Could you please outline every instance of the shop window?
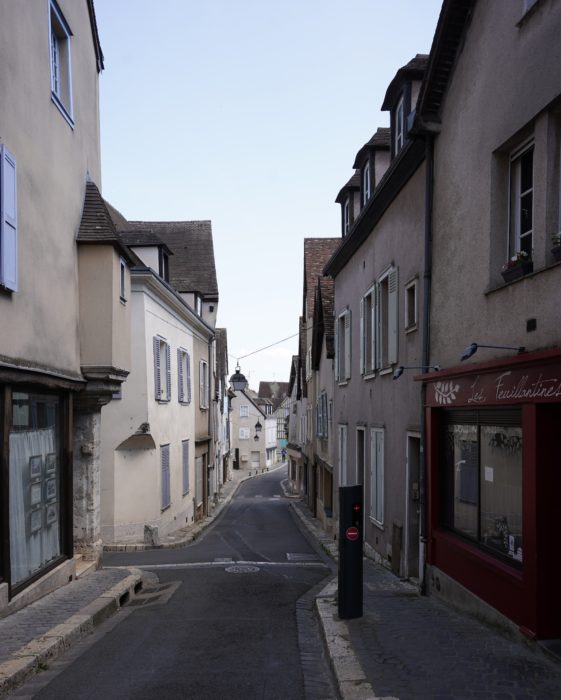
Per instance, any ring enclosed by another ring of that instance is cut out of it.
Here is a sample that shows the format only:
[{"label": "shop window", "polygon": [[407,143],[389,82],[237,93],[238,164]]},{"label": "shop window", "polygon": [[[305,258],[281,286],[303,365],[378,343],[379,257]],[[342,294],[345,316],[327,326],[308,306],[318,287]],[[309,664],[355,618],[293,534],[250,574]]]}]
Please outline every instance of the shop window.
[{"label": "shop window", "polygon": [[462,536],[474,541],[487,550],[512,561],[523,562],[522,522],[522,432],[519,411],[490,411],[466,412],[463,416],[452,412],[447,413],[446,442],[444,453],[444,468],[446,480],[445,499],[445,525]]},{"label": "shop window", "polygon": [[17,586],[61,556],[60,502],[61,498],[60,400],[56,396],[14,391],[12,397],[12,417],[9,442],[9,528],[11,575],[11,586]]}]

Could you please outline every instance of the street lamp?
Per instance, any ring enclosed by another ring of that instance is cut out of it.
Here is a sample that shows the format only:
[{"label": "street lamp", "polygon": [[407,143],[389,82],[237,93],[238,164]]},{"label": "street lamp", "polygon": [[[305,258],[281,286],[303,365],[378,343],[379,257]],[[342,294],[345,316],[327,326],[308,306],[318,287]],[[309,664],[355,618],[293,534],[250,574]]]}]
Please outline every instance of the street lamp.
[{"label": "street lamp", "polygon": [[240,371],[239,363],[237,363],[235,373],[230,377],[230,381],[233,391],[242,391],[246,389],[248,385],[248,383],[244,375]]},{"label": "street lamp", "polygon": [[259,435],[256,433],[254,437],[254,441],[257,441],[255,442],[259,441]]},{"label": "street lamp", "polygon": [[258,419],[256,424],[255,425],[255,429],[256,433],[258,433],[262,430],[262,426]]},{"label": "street lamp", "polygon": [[419,370],[428,370],[433,369],[437,371],[441,368],[437,365],[432,366],[400,366],[395,369],[393,373],[393,379],[396,380],[402,375],[404,370],[414,369]]},{"label": "street lamp", "polygon": [[516,350],[519,354],[525,352],[526,348],[522,346],[517,347],[507,346],[487,345],[479,344],[474,342],[467,346],[464,350],[460,360],[463,361],[473,356],[477,352],[478,348],[491,348],[495,349]]}]

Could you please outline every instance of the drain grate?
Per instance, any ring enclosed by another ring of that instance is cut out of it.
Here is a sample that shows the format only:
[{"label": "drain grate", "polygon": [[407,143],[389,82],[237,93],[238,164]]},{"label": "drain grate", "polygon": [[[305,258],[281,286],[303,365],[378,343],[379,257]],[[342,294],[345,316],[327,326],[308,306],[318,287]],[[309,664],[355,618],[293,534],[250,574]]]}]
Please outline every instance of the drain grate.
[{"label": "drain grate", "polygon": [[260,571],[259,567],[250,565],[236,565],[232,566],[226,567],[225,571],[229,573],[254,573]]},{"label": "drain grate", "polygon": [[319,561],[320,559],[318,556],[312,553],[287,553],[286,556],[288,561],[302,562],[307,561]]}]

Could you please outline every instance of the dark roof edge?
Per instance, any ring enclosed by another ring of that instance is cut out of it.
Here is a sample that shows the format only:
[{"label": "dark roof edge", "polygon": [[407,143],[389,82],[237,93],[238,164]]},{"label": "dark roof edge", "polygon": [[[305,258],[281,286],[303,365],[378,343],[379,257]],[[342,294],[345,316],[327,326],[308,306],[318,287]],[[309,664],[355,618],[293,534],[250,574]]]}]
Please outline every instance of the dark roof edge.
[{"label": "dark roof edge", "polygon": [[95,53],[98,73],[104,69],[104,58],[100,43],[98,28],[96,18],[95,9],[93,0],[87,0],[89,14]]}]

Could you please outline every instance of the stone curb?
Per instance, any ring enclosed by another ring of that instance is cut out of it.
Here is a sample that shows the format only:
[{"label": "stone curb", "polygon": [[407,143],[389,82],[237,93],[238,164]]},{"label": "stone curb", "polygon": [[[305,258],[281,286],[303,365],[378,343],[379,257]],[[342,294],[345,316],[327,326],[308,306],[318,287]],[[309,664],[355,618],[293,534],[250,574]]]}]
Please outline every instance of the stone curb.
[{"label": "stone curb", "polygon": [[240,479],[233,490],[218,503],[212,514],[207,516],[202,522],[189,526],[189,532],[180,537],[173,542],[163,542],[157,545],[134,544],[128,545],[108,545],[103,547],[103,552],[130,552],[160,549],[171,549],[180,548],[192,543],[199,535],[204,530],[211,525],[225,507],[233,498],[237,492],[241,484],[250,479],[253,479],[275,471],[286,466],[284,463],[266,471],[254,474],[249,474]]},{"label": "stone curb", "polygon": [[4,696],[25,682],[30,676],[44,668],[47,663],[62,654],[73,644],[92,632],[94,628],[117,611],[124,604],[134,596],[142,582],[142,572],[136,568],[129,568],[129,575],[95,600],[70,617],[63,623],[57,625],[40,637],[33,640],[13,654],[11,658],[0,664],[0,697]]}]

